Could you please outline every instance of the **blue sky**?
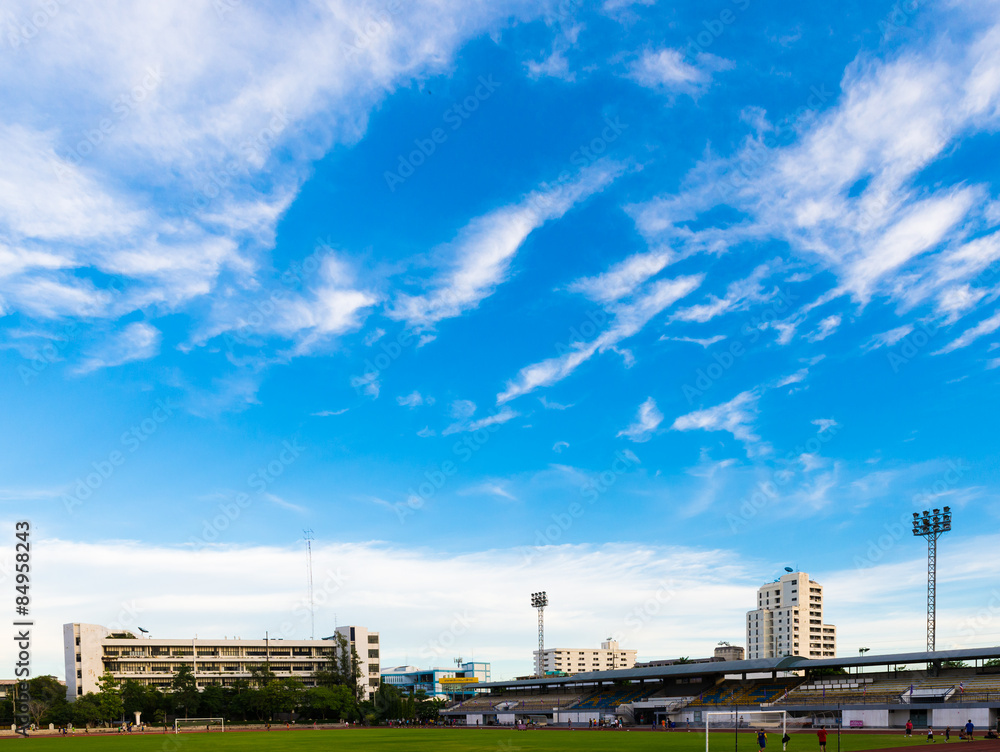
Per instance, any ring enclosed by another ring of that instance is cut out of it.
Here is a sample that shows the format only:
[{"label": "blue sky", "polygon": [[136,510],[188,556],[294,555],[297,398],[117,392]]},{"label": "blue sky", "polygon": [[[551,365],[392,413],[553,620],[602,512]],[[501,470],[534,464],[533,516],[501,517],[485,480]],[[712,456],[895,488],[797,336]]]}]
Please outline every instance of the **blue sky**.
[{"label": "blue sky", "polygon": [[716,639],[737,640],[755,588],[790,564],[828,582],[828,618],[840,626],[842,651],[920,647],[923,639],[923,544],[894,527],[914,509],[953,506],[957,529],[944,543],[941,642],[994,645],[997,500],[995,384],[1000,363],[1000,203],[995,175],[1000,119],[1000,5],[990,2],[789,4],[627,2],[189,3],[150,7],[24,0],[2,11],[0,217],[0,498],[8,521],[27,517],[35,527],[38,607],[52,626],[39,661],[60,673],[59,624],[150,622],[158,635],[308,633],[294,609],[305,590],[303,529],[314,530],[318,571],[346,577],[317,612],[318,624],[357,622],[382,631],[386,664],[448,662],[428,644],[474,653],[510,675],[528,670],[533,628],[527,593],[550,590],[552,643],[597,644],[632,610],[672,593],[627,641],[645,657],[708,653]]}]

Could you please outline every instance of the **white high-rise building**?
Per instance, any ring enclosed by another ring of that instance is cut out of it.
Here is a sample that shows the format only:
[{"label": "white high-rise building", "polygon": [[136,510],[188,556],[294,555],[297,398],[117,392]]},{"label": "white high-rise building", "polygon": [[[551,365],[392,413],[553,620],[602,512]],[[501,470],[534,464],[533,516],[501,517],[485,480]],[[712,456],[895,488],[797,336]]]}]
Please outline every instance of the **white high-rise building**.
[{"label": "white high-rise building", "polygon": [[805,573],[793,571],[758,589],[756,609],[746,614],[747,659],[775,658],[790,655],[812,658],[831,658],[836,656],[836,626],[824,623],[823,610],[823,588]]}]

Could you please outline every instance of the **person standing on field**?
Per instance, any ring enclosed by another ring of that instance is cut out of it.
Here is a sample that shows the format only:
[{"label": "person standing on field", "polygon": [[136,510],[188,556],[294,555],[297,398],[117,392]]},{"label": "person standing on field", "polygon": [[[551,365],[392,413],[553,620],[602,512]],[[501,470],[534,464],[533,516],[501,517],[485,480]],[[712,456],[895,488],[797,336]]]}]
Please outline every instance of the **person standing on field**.
[{"label": "person standing on field", "polygon": [[827,733],[826,729],[821,727],[817,732],[820,750],[822,752],[826,752],[827,737]]},{"label": "person standing on field", "polygon": [[766,744],[766,735],[763,729],[760,729],[757,735],[757,741],[759,748],[759,752],[765,752]]}]

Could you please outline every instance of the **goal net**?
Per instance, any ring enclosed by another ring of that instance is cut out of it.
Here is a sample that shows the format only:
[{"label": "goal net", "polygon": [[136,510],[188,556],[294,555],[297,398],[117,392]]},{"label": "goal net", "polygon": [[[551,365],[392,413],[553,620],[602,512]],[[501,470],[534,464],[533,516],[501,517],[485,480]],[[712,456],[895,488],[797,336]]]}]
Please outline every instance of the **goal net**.
[{"label": "goal net", "polygon": [[758,732],[762,730],[766,733],[780,734],[774,746],[774,750],[780,750],[780,739],[787,732],[787,711],[781,710],[774,711],[714,711],[705,713],[705,726],[706,730],[705,751],[709,752],[709,746],[710,736],[713,731],[717,734],[725,730]]},{"label": "goal net", "polygon": [[224,732],[224,718],[176,718],[174,721],[174,733],[203,731],[201,732]]}]

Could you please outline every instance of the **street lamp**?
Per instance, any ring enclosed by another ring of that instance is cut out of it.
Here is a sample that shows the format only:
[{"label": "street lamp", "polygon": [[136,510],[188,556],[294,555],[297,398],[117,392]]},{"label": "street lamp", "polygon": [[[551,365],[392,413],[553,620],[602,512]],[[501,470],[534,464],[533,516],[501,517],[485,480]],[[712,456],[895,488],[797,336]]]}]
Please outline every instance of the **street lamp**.
[{"label": "street lamp", "polygon": [[928,578],[927,601],[927,652],[934,652],[936,641],[935,637],[936,627],[936,575],[937,541],[942,534],[952,529],[952,516],[950,507],[946,506],[941,509],[925,510],[921,513],[913,513],[913,532],[915,536],[925,537],[928,543]]}]

